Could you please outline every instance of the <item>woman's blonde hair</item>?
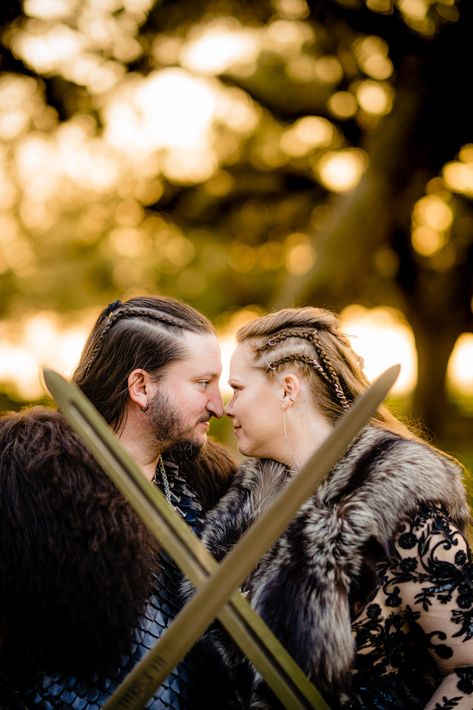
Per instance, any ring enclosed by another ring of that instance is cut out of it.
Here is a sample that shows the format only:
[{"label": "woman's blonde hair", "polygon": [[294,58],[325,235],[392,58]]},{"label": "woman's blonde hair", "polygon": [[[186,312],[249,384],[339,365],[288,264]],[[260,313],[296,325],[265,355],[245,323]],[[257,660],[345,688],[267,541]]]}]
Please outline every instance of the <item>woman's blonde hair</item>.
[{"label": "woman's blonde hair", "polygon": [[[264,369],[270,377],[290,367],[296,367],[298,371],[309,379],[314,403],[332,423],[349,407],[351,402],[367,388],[369,383],[362,369],[362,359],[354,352],[346,335],[340,332],[337,316],[329,310],[312,307],[283,309],[259,318],[242,327],[237,334],[237,342],[249,344],[253,357],[255,366]],[[414,434],[385,407],[381,406],[372,419],[371,423],[409,438],[416,438]]]}]

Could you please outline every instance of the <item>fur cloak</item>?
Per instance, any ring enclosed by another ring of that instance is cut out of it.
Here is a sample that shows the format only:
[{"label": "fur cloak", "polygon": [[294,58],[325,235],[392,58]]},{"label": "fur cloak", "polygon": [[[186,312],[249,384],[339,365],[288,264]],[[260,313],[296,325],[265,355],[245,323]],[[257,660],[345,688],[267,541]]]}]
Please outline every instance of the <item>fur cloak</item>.
[{"label": "fur cloak", "polygon": [[[442,504],[452,522],[463,531],[469,521],[469,513],[459,465],[426,445],[374,427],[366,427],[312,497],[303,505],[286,531],[261,560],[242,588],[255,608],[298,663],[330,701],[343,704],[348,699],[355,651],[351,628],[351,620],[367,603],[369,594],[377,585],[375,563],[387,553],[390,541],[402,522],[413,515],[421,504]],[[244,463],[235,478],[232,487],[207,517],[202,540],[217,560],[221,559],[294,473],[274,461],[253,459]],[[210,632],[230,667],[238,658],[238,652],[217,627]],[[261,680],[256,676],[252,707],[264,707],[256,701]]]}]

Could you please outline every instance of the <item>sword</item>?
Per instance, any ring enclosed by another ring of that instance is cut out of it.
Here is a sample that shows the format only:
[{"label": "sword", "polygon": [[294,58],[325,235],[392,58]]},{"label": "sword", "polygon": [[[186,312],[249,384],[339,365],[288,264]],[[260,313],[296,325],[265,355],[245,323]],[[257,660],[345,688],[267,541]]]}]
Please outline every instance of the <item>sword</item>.
[{"label": "sword", "polygon": [[59,375],[49,370],[44,371],[46,384],[74,429],[83,437],[97,460],[198,590],[146,657],[137,665],[104,706],[106,710],[142,707],[159,685],[200,636],[213,618],[218,617],[285,707],[329,709],[327,704],[260,618],[235,589],[247,577],[261,556],[285,529],[301,505],[313,492],[328,473],[362,426],[368,421],[391,388],[399,372],[399,366],[394,366],[381,375],[339,420],[333,431],[300,472],[274,500],[220,564],[216,563],[183,521],[168,505],[160,491],[151,486],[120,444],[106,423],[76,386],[68,383]]}]

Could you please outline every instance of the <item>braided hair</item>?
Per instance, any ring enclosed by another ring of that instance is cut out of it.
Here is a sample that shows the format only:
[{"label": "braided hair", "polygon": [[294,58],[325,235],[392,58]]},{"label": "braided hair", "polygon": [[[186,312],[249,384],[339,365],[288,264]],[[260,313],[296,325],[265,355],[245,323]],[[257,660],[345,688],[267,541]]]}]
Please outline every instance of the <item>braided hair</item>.
[{"label": "braided hair", "polygon": [[[296,366],[301,373],[309,378],[314,403],[332,423],[350,406],[351,402],[370,385],[362,369],[362,360],[353,350],[347,337],[340,331],[337,316],[329,310],[312,307],[282,309],[257,319],[242,327],[237,334],[237,342],[242,343],[246,342],[251,346],[255,366],[264,368],[270,377],[290,365]],[[405,436],[413,436],[405,426],[384,407],[380,407],[371,422]]]},{"label": "braided hair", "polygon": [[184,332],[189,332],[214,335],[214,330],[209,320],[190,306],[174,298],[146,296],[132,298],[124,302],[116,301],[105,308],[99,316],[89,336],[72,379],[77,384],[106,420],[118,430],[123,421],[128,394],[128,375],[135,369],[140,368],[157,377],[159,372],[165,365],[185,357],[187,352],[183,338]]}]

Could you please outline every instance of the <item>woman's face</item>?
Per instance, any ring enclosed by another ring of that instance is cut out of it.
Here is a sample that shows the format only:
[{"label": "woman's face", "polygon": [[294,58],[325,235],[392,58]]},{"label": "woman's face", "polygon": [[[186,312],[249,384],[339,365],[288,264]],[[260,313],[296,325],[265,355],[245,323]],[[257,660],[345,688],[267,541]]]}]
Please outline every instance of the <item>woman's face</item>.
[{"label": "woman's face", "polygon": [[284,440],[283,419],[281,404],[283,396],[283,390],[277,378],[273,379],[266,375],[264,370],[252,365],[251,352],[248,345],[243,343],[236,348],[231,359],[229,383],[233,390],[232,398],[225,408],[225,412],[232,420],[240,451],[243,455],[278,459],[278,452]]}]

